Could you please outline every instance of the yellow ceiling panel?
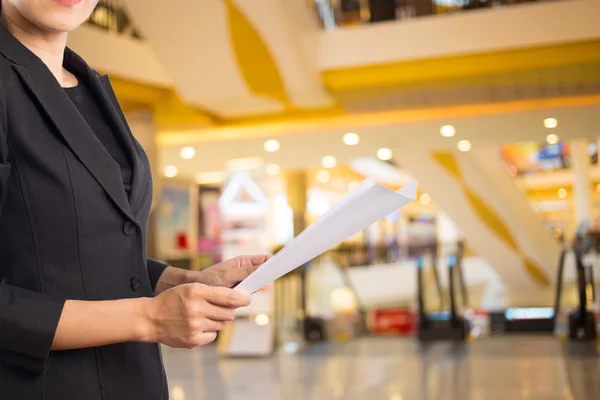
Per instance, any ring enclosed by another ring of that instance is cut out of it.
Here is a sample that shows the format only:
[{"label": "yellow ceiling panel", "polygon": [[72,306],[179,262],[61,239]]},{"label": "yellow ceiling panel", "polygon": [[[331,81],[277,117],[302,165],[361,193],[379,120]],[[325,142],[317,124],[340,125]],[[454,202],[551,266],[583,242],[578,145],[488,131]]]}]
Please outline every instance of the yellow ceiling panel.
[{"label": "yellow ceiling panel", "polygon": [[516,71],[541,69],[558,66],[583,64],[600,61],[600,40],[540,47],[516,49],[503,51],[442,57],[386,64],[375,65],[325,71],[324,76],[325,86],[334,92],[351,89],[394,86],[419,82],[434,81],[438,82],[463,78],[475,79],[491,74],[499,74]]}]

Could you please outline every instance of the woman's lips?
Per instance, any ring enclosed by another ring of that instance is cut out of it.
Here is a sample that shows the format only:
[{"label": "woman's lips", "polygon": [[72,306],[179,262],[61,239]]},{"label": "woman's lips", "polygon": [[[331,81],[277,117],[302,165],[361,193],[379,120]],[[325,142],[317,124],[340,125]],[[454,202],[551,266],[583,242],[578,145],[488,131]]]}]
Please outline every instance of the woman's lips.
[{"label": "woman's lips", "polygon": [[83,0],[55,0],[57,3],[66,6],[73,6],[78,4]]}]

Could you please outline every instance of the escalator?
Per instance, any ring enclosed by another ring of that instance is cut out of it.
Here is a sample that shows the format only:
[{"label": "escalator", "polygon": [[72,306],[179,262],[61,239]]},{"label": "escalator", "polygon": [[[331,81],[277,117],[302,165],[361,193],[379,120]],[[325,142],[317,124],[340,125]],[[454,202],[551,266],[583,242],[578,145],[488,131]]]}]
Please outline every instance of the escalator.
[{"label": "escalator", "polygon": [[593,263],[586,263],[584,260],[585,253],[594,252],[598,246],[599,240],[595,237],[591,244],[585,247],[580,240],[574,246],[572,250],[566,249],[562,251],[559,262],[554,310],[554,330],[558,332],[559,328],[558,323],[561,312],[561,302],[566,284],[565,280],[567,259],[567,253],[570,251],[574,252],[577,299],[578,303],[576,309],[569,313],[567,321],[567,336],[570,341],[595,341],[597,338],[597,332],[595,315],[589,306],[594,303],[596,298],[594,278],[594,267]]},{"label": "escalator", "polygon": [[[468,301],[462,270],[463,248],[459,246],[455,255],[450,255],[445,257],[448,276],[448,309],[445,309],[444,295],[438,270],[435,265],[427,265],[427,258],[423,256],[418,258],[417,269],[417,287],[419,316],[418,339],[424,342],[447,340],[454,341],[466,341],[470,330],[468,322],[457,309],[457,298],[461,299],[460,304],[462,308],[466,308]],[[427,268],[433,268],[433,273],[436,289],[438,309],[432,312],[427,311],[430,305],[426,304],[427,284],[425,277]],[[437,260],[437,256],[433,256],[432,260]]]}]

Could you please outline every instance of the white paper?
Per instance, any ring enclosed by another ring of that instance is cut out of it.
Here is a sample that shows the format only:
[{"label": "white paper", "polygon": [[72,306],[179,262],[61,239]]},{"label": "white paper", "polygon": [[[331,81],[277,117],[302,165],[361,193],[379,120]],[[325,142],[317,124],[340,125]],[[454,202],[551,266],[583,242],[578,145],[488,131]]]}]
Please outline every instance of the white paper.
[{"label": "white paper", "polygon": [[416,199],[416,182],[412,182],[396,192],[372,181],[366,180],[319,219],[242,282],[235,289],[250,293],[257,292],[273,281],[320,255],[331,248],[411,202]]}]

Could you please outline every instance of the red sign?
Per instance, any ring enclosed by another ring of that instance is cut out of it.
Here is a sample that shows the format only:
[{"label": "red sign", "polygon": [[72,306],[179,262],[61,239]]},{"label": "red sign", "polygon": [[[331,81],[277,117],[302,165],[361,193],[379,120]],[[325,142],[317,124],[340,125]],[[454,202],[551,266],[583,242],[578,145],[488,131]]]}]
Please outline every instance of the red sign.
[{"label": "red sign", "polygon": [[416,326],[416,317],[411,311],[404,309],[391,309],[387,310],[378,310],[373,312],[370,319],[371,321],[371,329],[374,333],[383,334],[395,333],[396,334],[410,334],[414,333]]},{"label": "red sign", "polygon": [[186,250],[188,247],[188,240],[187,233],[185,232],[178,232],[176,236],[176,241],[177,249],[182,250]]}]

